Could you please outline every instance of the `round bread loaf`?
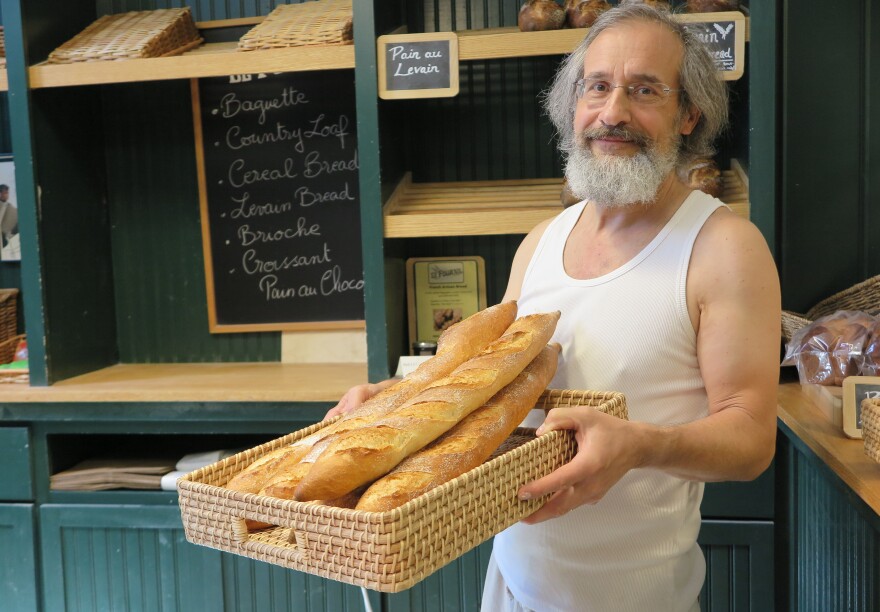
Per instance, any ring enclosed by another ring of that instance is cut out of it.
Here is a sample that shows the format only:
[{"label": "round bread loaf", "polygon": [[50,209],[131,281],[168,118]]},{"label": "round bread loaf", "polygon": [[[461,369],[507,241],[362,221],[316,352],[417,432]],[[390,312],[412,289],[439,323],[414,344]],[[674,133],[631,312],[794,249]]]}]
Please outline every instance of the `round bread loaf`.
[{"label": "round bread loaf", "polygon": [[521,7],[518,16],[518,26],[522,32],[561,29],[565,21],[565,12],[563,8],[553,0],[528,0]]},{"label": "round bread loaf", "polygon": [[565,8],[566,16],[566,21],[569,27],[574,28],[587,28],[592,26],[600,14],[610,9],[611,5],[605,0],[566,0]]},{"label": "round bread loaf", "polygon": [[688,0],[687,5],[688,11],[692,13],[718,12],[731,11],[737,11],[741,8],[739,0]]}]

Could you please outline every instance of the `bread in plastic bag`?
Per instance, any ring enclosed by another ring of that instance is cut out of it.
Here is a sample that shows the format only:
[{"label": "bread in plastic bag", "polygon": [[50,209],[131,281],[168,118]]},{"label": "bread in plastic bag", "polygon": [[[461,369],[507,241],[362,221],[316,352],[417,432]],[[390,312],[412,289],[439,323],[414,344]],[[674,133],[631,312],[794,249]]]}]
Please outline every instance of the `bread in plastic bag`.
[{"label": "bread in plastic bag", "polygon": [[[867,374],[866,367],[877,368],[880,364],[880,320],[864,312],[842,310],[818,319],[797,331],[788,343],[782,365],[795,365],[798,370],[800,382],[830,386],[841,386],[847,376]],[[866,351],[869,346],[873,350],[871,366],[867,366]]]}]

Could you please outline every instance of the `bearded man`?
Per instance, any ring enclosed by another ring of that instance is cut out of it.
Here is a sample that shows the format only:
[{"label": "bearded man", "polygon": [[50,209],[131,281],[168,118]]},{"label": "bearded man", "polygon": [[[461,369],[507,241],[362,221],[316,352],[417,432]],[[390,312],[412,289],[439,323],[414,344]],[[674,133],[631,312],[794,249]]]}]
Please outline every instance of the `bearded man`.
[{"label": "bearded man", "polygon": [[604,12],[577,50],[562,65],[544,103],[560,134],[569,188],[583,201],[535,228],[518,248],[504,300],[518,300],[519,316],[558,309],[562,313],[553,340],[563,346],[553,388],[623,391],[627,398],[629,423],[582,407],[556,409],[538,416],[538,435],[557,429],[574,429],[580,450],[570,463],[519,490],[521,499],[552,495],[533,516],[496,536],[483,597],[483,611],[524,610],[578,612],[699,610],[698,596],[705,576],[705,563],[697,542],[704,481],[752,480],[765,470],[774,456],[780,331],[780,292],[776,268],[763,237],[750,222],[731,213],[719,200],[690,189],[677,179],[676,168],[693,158],[709,156],[712,142],[727,122],[727,90],[702,42],[668,14],[639,3]]}]

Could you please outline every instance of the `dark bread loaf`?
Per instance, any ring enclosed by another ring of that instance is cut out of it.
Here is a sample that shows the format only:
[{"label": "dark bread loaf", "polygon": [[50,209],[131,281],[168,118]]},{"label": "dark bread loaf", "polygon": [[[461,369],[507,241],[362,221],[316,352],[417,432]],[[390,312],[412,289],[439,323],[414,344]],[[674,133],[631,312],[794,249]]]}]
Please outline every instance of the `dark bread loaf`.
[{"label": "dark bread loaf", "polygon": [[560,315],[559,311],[526,316],[516,320],[501,338],[492,343],[480,354],[464,363],[448,376],[433,383],[403,405],[355,430],[335,434],[295,490],[294,498],[300,501],[337,498],[384,475],[409,455],[425,446],[450,429],[466,416],[484,404],[496,393],[516,378],[546,345],[553,333]]},{"label": "dark bread loaf", "polygon": [[561,29],[565,21],[565,12],[563,8],[553,0],[528,0],[522,5],[518,15],[518,25],[520,30],[524,32],[533,31],[539,31]]},{"label": "dark bread loaf", "polygon": [[740,9],[740,0],[687,0],[687,8],[689,12],[694,13],[714,12],[737,11]]},{"label": "dark bread loaf", "polygon": [[566,22],[570,28],[587,28],[592,26],[600,14],[610,9],[611,5],[605,0],[566,0],[565,6],[566,12]]},{"label": "dark bread loaf", "polygon": [[722,174],[716,163],[713,159],[704,158],[695,160],[685,166],[680,174],[681,179],[686,185],[692,189],[702,191],[717,198],[721,197],[724,187]]},{"label": "dark bread loaf", "polygon": [[332,433],[344,431],[362,426],[364,419],[384,414],[406,402],[431,383],[446,376],[463,363],[478,354],[487,346],[501,336],[515,319],[517,310],[515,301],[510,301],[480,311],[445,330],[438,340],[437,354],[424,362],[415,370],[400,381],[372,397],[358,408],[345,415],[332,425],[294,443],[265,454],[229,481],[225,488],[243,492],[256,493],[262,490],[269,482],[299,463],[308,453],[312,446]]},{"label": "dark bread loaf", "polygon": [[546,346],[520,375],[488,401],[435,441],[406,458],[389,473],[372,484],[361,497],[355,509],[380,512],[390,510],[482,464],[523,420],[554,376],[558,362],[559,344]]}]

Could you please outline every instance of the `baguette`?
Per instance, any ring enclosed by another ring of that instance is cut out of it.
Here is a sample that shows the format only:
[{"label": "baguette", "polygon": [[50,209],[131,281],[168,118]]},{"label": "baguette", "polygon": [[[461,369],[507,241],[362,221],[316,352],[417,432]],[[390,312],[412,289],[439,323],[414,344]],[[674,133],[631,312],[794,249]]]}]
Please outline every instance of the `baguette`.
[{"label": "baguette", "polygon": [[517,308],[515,301],[509,301],[480,311],[448,328],[439,338],[437,355],[427,360],[400,381],[380,392],[334,423],[294,443],[264,454],[227,483],[226,489],[250,493],[256,493],[262,490],[270,480],[278,478],[298,464],[318,441],[335,432],[343,432],[362,426],[365,418],[372,418],[385,414],[413,397],[431,383],[450,374],[455,368],[476,355],[501,336],[513,322],[516,316]]},{"label": "baguette", "polygon": [[545,347],[517,378],[492,397],[487,403],[466,417],[457,425],[426,447],[406,458],[388,474],[375,482],[364,492],[356,506],[358,510],[381,512],[391,510],[448,481],[482,464],[511,433],[530,411],[555,374],[560,346],[554,343]]},{"label": "baguette", "polygon": [[481,406],[502,388],[511,382],[534,359],[547,343],[554,332],[560,313],[556,312],[530,315],[516,320],[500,338],[492,343],[479,355],[465,362],[449,376],[437,381],[398,408],[381,417],[371,420],[367,427],[335,434],[296,488],[294,499],[304,501],[339,497],[384,475],[410,454],[420,449],[447,431],[468,414]]}]

